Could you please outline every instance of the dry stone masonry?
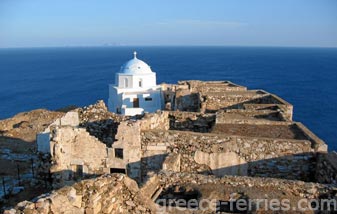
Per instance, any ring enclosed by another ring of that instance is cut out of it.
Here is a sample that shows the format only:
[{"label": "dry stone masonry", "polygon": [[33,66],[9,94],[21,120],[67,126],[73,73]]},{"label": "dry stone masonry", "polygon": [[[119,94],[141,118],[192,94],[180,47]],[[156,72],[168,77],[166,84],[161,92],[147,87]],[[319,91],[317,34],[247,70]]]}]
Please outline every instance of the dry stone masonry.
[{"label": "dry stone masonry", "polygon": [[[279,97],[262,90],[251,90],[227,81],[182,81],[177,84],[161,84],[166,109],[140,116],[127,117],[109,112],[102,100],[93,105],[57,115],[41,129],[37,139],[39,163],[40,175],[50,175],[50,187],[61,189],[29,201],[18,203],[14,209],[8,209],[6,213],[160,213],[159,210],[166,206],[173,208],[169,213],[180,213],[170,205],[155,203],[157,199],[213,199],[224,201],[235,199],[281,198],[288,197],[293,204],[304,198],[309,199],[335,198],[337,191],[336,187],[337,173],[337,153],[328,153],[326,144],[302,124],[293,120],[293,106]],[[214,207],[204,213],[214,213]],[[184,213],[202,213],[188,210]],[[250,213],[262,213],[257,209]]]}]

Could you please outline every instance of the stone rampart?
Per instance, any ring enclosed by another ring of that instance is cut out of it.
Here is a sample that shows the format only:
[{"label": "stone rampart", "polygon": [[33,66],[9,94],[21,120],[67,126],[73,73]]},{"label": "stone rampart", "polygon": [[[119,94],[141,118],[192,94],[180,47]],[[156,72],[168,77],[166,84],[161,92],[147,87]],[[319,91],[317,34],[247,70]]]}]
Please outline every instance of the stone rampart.
[{"label": "stone rampart", "polygon": [[[190,172],[210,173],[220,176],[225,174],[229,174],[259,176],[289,178],[306,180],[313,171],[315,164],[315,158],[314,151],[311,147],[311,142],[307,140],[279,139],[245,137],[239,136],[230,136],[215,134],[174,131],[161,131],[152,131],[142,132],[142,148],[143,154],[146,154],[148,162],[155,163],[158,170],[162,164],[167,153],[176,153],[181,155],[181,171]],[[143,172],[154,171],[154,168],[149,168],[144,164],[142,168]],[[159,160],[158,157],[164,157]]]},{"label": "stone rampart", "polygon": [[202,132],[209,132],[214,124],[215,122],[215,115],[213,114],[206,114],[194,112],[188,112],[170,111],[168,115],[170,122],[170,129],[173,130],[189,131]]},{"label": "stone rampart", "polygon": [[203,99],[203,103],[202,103],[204,111],[207,112],[215,112],[219,110],[219,109],[228,108],[236,108],[241,106],[245,103],[250,102],[254,102],[254,100],[257,100],[262,97],[268,95],[264,92],[260,91],[241,91],[235,92],[229,91],[231,92],[213,93],[202,94]]},{"label": "stone rampart", "polygon": [[337,184],[337,154],[336,152],[333,152],[329,153],[323,153],[319,154],[318,159],[316,174],[316,178],[318,182],[323,183],[333,184]]},{"label": "stone rampart", "polygon": [[203,81],[193,80],[191,81],[180,81],[178,82],[179,86],[185,86],[187,85],[190,91],[193,92],[199,92],[203,94],[206,93],[218,92],[237,91],[246,91],[247,89],[246,87],[235,84],[229,81]]}]

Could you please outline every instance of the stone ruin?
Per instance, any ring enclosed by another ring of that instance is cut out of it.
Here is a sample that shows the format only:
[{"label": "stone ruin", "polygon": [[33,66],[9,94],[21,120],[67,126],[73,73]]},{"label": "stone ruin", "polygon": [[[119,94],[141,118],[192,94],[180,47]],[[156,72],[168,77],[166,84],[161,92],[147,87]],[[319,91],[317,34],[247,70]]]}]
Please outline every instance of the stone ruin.
[{"label": "stone ruin", "polygon": [[[286,197],[294,204],[302,199],[313,199],[336,198],[337,188],[337,153],[328,153],[326,144],[301,123],[293,121],[293,106],[276,95],[260,90],[251,90],[228,81],[182,81],[177,84],[162,84],[165,101],[165,109],[154,113],[136,117],[127,117],[108,112],[103,101],[88,107],[71,111],[52,123],[41,133],[37,135],[37,144],[41,159],[39,167],[41,175],[49,175],[53,192],[30,201],[21,202],[14,209],[5,211],[9,213],[158,213],[164,207],[173,208],[163,213],[215,213],[216,207],[212,206],[206,211],[195,209],[187,209],[183,212],[179,212],[178,205],[155,203],[161,199],[185,199],[190,200],[213,199],[218,201],[228,201],[240,199],[280,199]],[[256,207],[243,213],[267,213]],[[237,213],[225,206],[219,209],[224,213]]]}]

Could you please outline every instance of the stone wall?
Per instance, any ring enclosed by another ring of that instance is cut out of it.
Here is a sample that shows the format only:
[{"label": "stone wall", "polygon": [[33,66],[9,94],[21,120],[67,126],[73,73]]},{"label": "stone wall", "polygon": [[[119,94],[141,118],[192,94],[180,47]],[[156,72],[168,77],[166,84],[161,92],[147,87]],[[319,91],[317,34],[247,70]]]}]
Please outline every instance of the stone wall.
[{"label": "stone wall", "polygon": [[168,116],[170,121],[170,129],[173,130],[189,131],[202,132],[209,132],[214,124],[215,122],[215,115],[213,114],[207,114],[192,112],[185,112],[171,111]]},{"label": "stone wall", "polygon": [[68,112],[64,115],[62,117],[58,118],[52,123],[42,132],[37,134],[36,140],[38,153],[39,152],[49,154],[50,154],[50,139],[51,131],[54,127],[65,126],[72,126],[74,127],[79,126],[79,115],[77,111],[71,111],[69,112]]},{"label": "stone wall", "polygon": [[215,112],[220,109],[227,108],[242,108],[241,106],[245,103],[249,102],[253,102],[263,96],[266,96],[266,93],[261,91],[242,91],[237,92],[231,92],[215,93],[217,92],[204,94],[201,96],[203,97],[202,104],[202,109],[206,112]]},{"label": "stone wall", "polygon": [[327,144],[312,132],[305,126],[301,123],[299,122],[297,122],[295,123],[298,128],[299,129],[300,129],[307,139],[309,139],[312,144],[312,148],[314,148],[316,152],[326,152],[328,151],[328,147]]},{"label": "stone wall", "polygon": [[103,100],[99,100],[93,105],[91,105],[78,109],[80,118],[80,126],[85,128],[91,135],[97,138],[104,143],[110,148],[115,140],[115,135],[116,135],[119,123],[128,119],[128,117],[123,115],[119,115],[112,112],[109,112]]},{"label": "stone wall", "polygon": [[336,152],[332,152],[330,153],[322,153],[318,155],[318,160],[316,172],[316,176],[317,182],[331,184],[337,184],[337,154]]},{"label": "stone wall", "polygon": [[311,142],[306,140],[301,140],[257,138],[211,134],[190,132],[172,131],[161,131],[149,131],[143,132],[141,137],[143,154],[147,157],[148,162],[155,163],[156,167],[151,168],[146,165],[142,167],[143,173],[157,169],[162,165],[164,158],[158,159],[155,157],[165,157],[166,154],[173,152],[181,155],[181,171],[190,172],[208,173],[220,175],[229,174],[273,177],[277,177],[306,180],[313,171],[315,155],[313,154],[314,150],[311,147]]},{"label": "stone wall", "polygon": [[140,179],[141,171],[140,165],[141,155],[141,148],[140,135],[141,125],[140,121],[125,121],[120,123],[116,137],[116,141],[112,146],[112,150],[118,149],[122,149],[122,157],[116,157],[113,150],[111,155],[109,152],[109,157],[107,161],[107,168],[116,168],[125,170],[128,175],[132,178],[138,180]]},{"label": "stone wall", "polygon": [[[141,131],[152,130],[159,129],[168,130],[169,128],[168,112],[158,111],[160,112],[149,114],[145,114],[143,118],[139,120],[134,120],[124,121],[119,124],[118,129],[116,136],[116,140],[112,146],[112,148],[108,150],[108,158],[106,162],[106,167],[109,168],[125,169],[126,173],[132,178],[140,181],[143,176],[141,172],[142,167],[140,163],[147,163],[146,155],[155,155],[150,151],[142,152],[141,147],[141,141],[140,139]],[[115,149],[122,149],[123,157],[116,157]],[[148,164],[150,165],[153,163],[149,162]]]},{"label": "stone wall", "polygon": [[192,93],[190,90],[186,89],[179,89],[181,90],[177,90],[175,96],[174,110],[183,111],[195,112],[199,112],[200,111],[201,103],[201,98],[199,93]]},{"label": "stone wall", "polygon": [[189,90],[193,92],[198,92],[203,94],[207,93],[218,92],[237,91],[246,91],[247,89],[246,87],[235,84],[229,81],[204,81],[193,80],[189,81],[180,81],[178,82],[179,86],[188,86]]},{"label": "stone wall", "polygon": [[140,125],[140,127],[141,131],[157,129],[166,130],[170,129],[169,128],[169,120],[168,115],[170,114],[166,111],[157,111],[159,112],[149,114],[145,114],[143,118],[140,121],[139,119]]},{"label": "stone wall", "polygon": [[[141,162],[141,176],[143,180],[142,181],[148,177],[150,173],[151,174],[155,172],[159,172],[162,168],[163,167],[163,163],[168,153],[167,152],[167,146],[165,143],[155,142],[156,143],[148,144],[146,145],[142,143],[141,150],[142,155]],[[146,132],[142,132],[141,135],[141,141],[142,141],[144,137],[144,133],[148,133]],[[155,140],[157,139],[152,139]]]},{"label": "stone wall", "polygon": [[278,96],[273,94],[269,94],[268,96],[265,96],[260,99],[258,103],[273,104],[277,104],[278,108],[280,108],[283,116],[288,120],[291,121],[293,117],[293,105],[292,105],[283,99]]},{"label": "stone wall", "polygon": [[238,123],[243,124],[266,124],[270,125],[279,124],[280,121],[284,121],[284,120],[280,112],[276,110],[259,110],[239,109],[231,109],[227,110],[224,110],[216,112],[216,122],[217,124],[224,123],[231,123],[236,124]]},{"label": "stone wall", "polygon": [[[107,154],[106,145],[98,140],[98,139],[92,136],[83,128],[65,127],[56,127],[51,138],[51,150],[52,166],[50,171],[53,175],[54,180],[54,184],[63,186],[68,181],[72,182],[75,179],[79,179],[83,176],[103,173],[103,168]],[[76,178],[76,171],[79,170],[78,173],[79,178]]]}]

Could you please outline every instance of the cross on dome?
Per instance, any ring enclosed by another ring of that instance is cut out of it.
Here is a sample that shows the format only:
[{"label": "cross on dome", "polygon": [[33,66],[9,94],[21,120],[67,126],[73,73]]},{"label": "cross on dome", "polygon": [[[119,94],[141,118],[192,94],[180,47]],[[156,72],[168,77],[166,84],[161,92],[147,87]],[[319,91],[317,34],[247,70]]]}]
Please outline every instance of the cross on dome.
[{"label": "cross on dome", "polygon": [[135,51],[132,53],[134,54],[134,58],[128,61],[122,66],[121,65],[120,73],[129,74],[149,74],[153,73],[149,65],[147,64],[143,61],[137,58],[137,52]]}]

